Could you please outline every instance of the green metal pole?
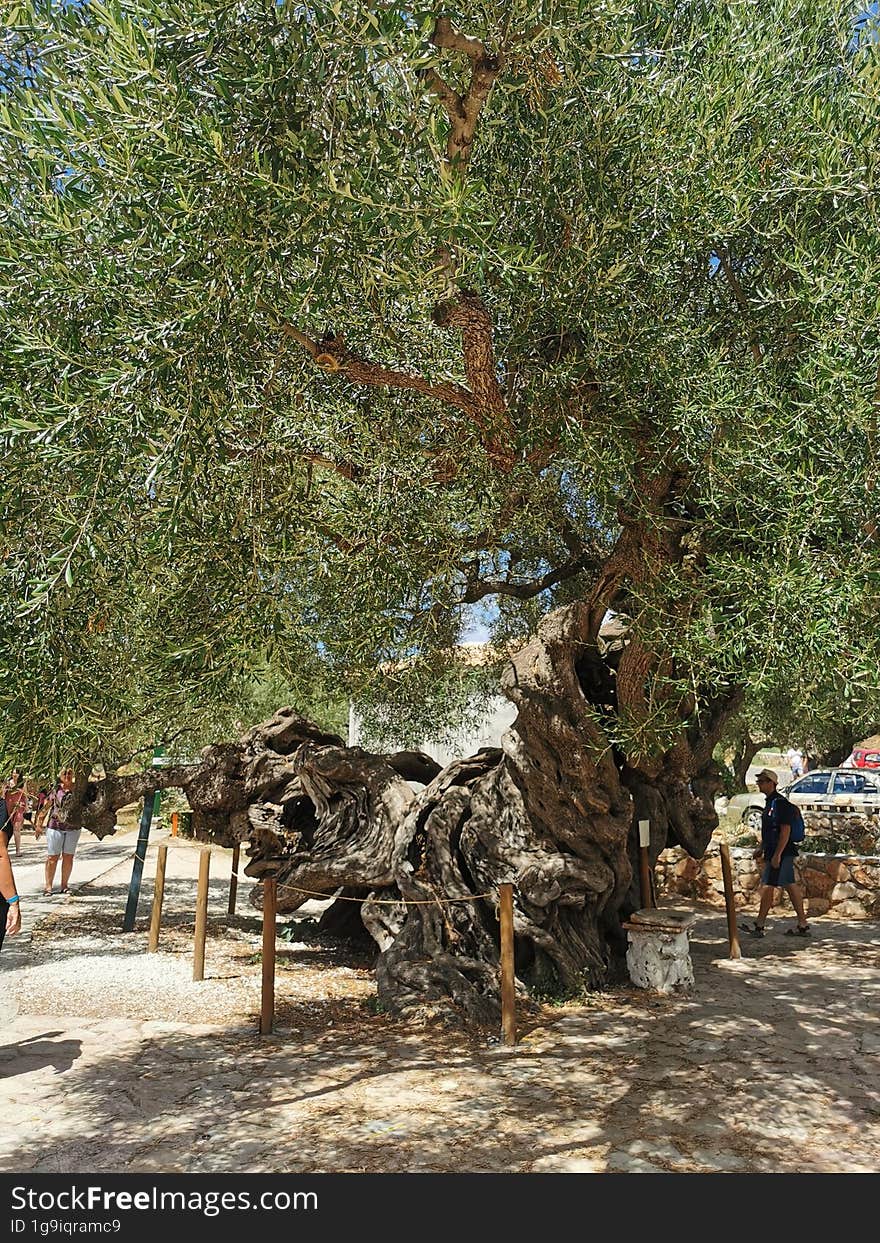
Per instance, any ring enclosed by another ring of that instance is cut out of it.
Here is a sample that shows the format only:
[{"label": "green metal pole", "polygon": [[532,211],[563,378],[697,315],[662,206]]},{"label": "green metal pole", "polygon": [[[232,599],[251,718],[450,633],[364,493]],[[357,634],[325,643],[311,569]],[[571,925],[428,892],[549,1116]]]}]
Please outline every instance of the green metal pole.
[{"label": "green metal pole", "polygon": [[131,932],[134,928],[144,862],[149,838],[150,827],[154,814],[158,814],[160,798],[158,791],[152,798],[145,796],[144,807],[140,822],[138,838],[123,925],[123,932]]}]

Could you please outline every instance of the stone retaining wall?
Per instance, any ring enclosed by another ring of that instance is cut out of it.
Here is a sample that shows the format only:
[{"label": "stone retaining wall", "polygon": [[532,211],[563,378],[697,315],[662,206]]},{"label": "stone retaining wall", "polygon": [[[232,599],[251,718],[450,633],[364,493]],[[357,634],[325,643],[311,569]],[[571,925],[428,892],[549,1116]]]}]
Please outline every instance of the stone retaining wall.
[{"label": "stone retaining wall", "polygon": [[[801,854],[795,861],[796,880],[804,887],[808,915],[816,916],[828,913],[843,919],[880,918],[880,856],[828,855],[817,854]],[[719,842],[713,839],[704,857],[696,861],[679,848],[666,850],[659,857],[655,871],[658,894],[679,896],[723,906],[724,898]],[[734,893],[737,908],[756,906],[760,879],[759,865],[754,858],[754,848],[734,848],[730,850],[733,875]],[[780,889],[775,905],[790,904],[787,895]]]},{"label": "stone retaining wall", "polygon": [[[848,849],[854,855],[872,857],[877,855],[880,844],[880,811],[868,811],[851,808],[820,811],[805,807],[803,813],[807,838],[839,838],[838,846],[845,842]],[[809,839],[805,845],[809,847]]]}]

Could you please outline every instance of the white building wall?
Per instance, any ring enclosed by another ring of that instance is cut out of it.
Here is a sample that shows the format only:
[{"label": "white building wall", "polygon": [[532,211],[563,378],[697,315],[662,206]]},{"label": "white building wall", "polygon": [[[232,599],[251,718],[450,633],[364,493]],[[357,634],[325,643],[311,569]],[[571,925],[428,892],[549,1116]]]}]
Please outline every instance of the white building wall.
[{"label": "white building wall", "polygon": [[[516,718],[517,710],[511,702],[499,694],[489,700],[486,711],[472,728],[465,728],[442,741],[427,738],[420,741],[418,747],[444,767],[454,760],[464,758],[477,752],[482,747],[500,747],[502,736]],[[349,710],[349,725],[348,744],[353,747],[362,745],[362,722],[352,703]]]}]

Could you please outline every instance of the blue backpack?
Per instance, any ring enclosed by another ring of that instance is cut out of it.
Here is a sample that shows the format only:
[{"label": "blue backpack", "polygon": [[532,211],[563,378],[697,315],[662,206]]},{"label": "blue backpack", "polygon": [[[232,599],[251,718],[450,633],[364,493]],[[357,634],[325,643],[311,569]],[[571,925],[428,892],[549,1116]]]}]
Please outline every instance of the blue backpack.
[{"label": "blue backpack", "polygon": [[[792,808],[790,843],[797,844],[804,840],[805,832],[805,825],[802,813],[795,805],[790,803],[791,810]],[[773,821],[778,832],[779,820],[774,799],[773,810]]]},{"label": "blue backpack", "polygon": [[803,816],[800,810],[792,804],[794,811],[794,816],[792,817],[791,832],[791,841],[798,844],[804,840],[805,832],[805,824]]}]

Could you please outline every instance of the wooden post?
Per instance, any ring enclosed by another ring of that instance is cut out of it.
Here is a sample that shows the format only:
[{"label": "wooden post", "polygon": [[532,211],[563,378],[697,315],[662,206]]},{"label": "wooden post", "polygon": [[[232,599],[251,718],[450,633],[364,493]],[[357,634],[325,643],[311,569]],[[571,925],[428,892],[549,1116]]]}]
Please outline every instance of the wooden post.
[{"label": "wooden post", "polygon": [[149,840],[149,834],[153,816],[158,810],[158,793],[152,797],[145,794],[144,805],[139,827],[139,831],[122,930],[127,933],[133,931],[136,915],[144,863]]},{"label": "wooden post", "polygon": [[171,837],[178,837],[179,814],[177,811],[171,813]]},{"label": "wooden post", "polygon": [[639,820],[639,836],[640,842],[639,846],[640,862],[640,888],[642,909],[653,909],[657,906],[654,900],[649,854],[650,836],[650,820]]},{"label": "wooden post", "polygon": [[232,917],[235,913],[237,893],[237,876],[239,864],[240,850],[240,844],[237,844],[233,847],[231,869],[231,874],[228,905],[228,915]]},{"label": "wooden post", "polygon": [[274,1022],[275,968],[277,888],[275,879],[268,879],[264,882],[263,903],[262,955],[262,990],[261,999],[260,1034],[264,1035],[272,1033]]},{"label": "wooden post", "polygon": [[210,858],[210,849],[202,849],[200,858],[196,907],[194,953],[193,980],[200,981],[204,979],[205,948],[207,927],[207,913]]},{"label": "wooden post", "polygon": [[730,959],[738,959],[742,957],[737,927],[731,863],[729,847],[726,841],[722,841],[720,845],[720,853],[728,928],[729,954]]},{"label": "wooden post", "polygon": [[502,1033],[503,1045],[514,1046],[516,1041],[515,981],[514,958],[513,897],[513,884],[506,883],[499,885],[501,981]]},{"label": "wooden post", "polygon": [[151,921],[148,946],[149,952],[157,952],[158,948],[164,888],[167,854],[167,846],[163,844],[158,847],[157,865]]}]

